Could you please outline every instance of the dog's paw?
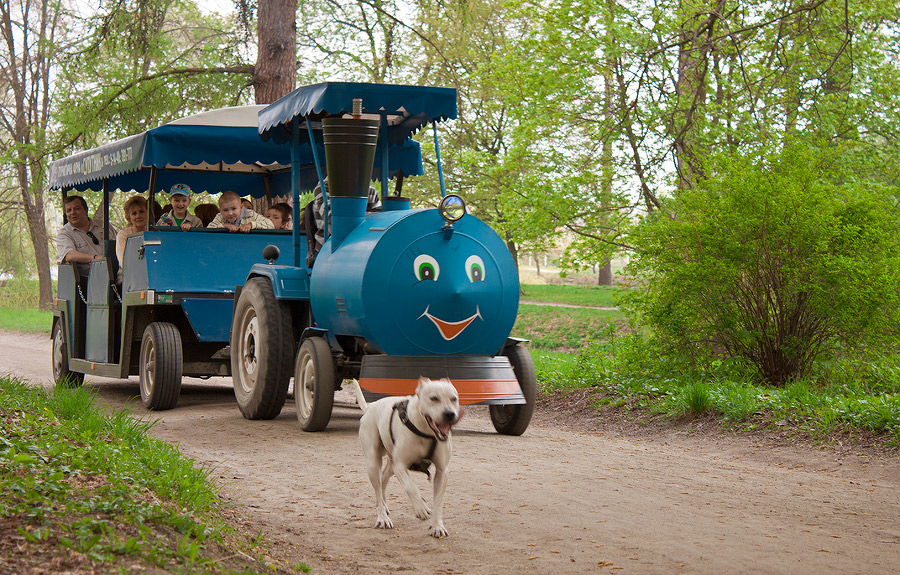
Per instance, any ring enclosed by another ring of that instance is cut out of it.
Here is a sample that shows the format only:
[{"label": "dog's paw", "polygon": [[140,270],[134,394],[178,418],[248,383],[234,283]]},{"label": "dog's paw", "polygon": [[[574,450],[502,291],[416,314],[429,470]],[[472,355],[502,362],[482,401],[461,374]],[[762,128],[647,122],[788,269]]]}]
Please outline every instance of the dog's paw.
[{"label": "dog's paw", "polygon": [[386,515],[379,514],[374,527],[378,529],[393,529],[393,524],[389,517]]},{"label": "dog's paw", "polygon": [[429,529],[429,533],[432,537],[439,538],[448,537],[449,533],[444,526],[443,523],[439,523],[436,525],[432,525]]},{"label": "dog's paw", "polygon": [[431,515],[431,510],[423,503],[413,507],[417,518],[421,520],[427,520]]},{"label": "dog's paw", "polygon": [[375,528],[384,529],[393,529],[393,525],[388,515],[388,510],[386,505],[383,505],[376,508],[376,513],[377,517],[375,525]]}]

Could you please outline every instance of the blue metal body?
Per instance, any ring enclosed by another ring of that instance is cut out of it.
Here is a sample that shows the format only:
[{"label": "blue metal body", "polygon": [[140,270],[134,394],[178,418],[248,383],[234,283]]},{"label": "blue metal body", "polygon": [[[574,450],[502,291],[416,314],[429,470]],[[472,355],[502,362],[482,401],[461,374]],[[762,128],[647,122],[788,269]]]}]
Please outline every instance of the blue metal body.
[{"label": "blue metal body", "polygon": [[[358,378],[362,387],[375,396],[412,394],[419,376],[453,378],[462,402],[510,405],[527,403],[504,351],[517,315],[519,288],[516,265],[504,242],[487,224],[469,214],[450,224],[434,209],[411,209],[409,199],[388,195],[387,182],[392,174],[381,171],[382,212],[366,214],[365,191],[350,188],[325,196],[331,224],[322,225],[327,239],[309,273],[309,304],[315,331],[306,328],[303,337],[326,337],[344,377]],[[326,83],[298,89],[258,113],[261,138],[286,143],[295,151],[323,138],[322,117],[364,122],[378,119],[376,163],[391,165],[390,153],[426,125],[456,117],[456,91],[446,88],[348,83]],[[355,158],[346,156],[348,166],[321,166],[323,157],[313,153],[320,180],[327,169],[333,183],[338,170],[349,169]],[[290,268],[269,266],[275,284]],[[442,197],[445,193],[439,155],[437,161]],[[295,162],[293,180],[300,183],[299,164]],[[256,274],[264,273],[265,265],[253,268]],[[296,203],[300,186],[292,188]]]},{"label": "blue metal body", "polygon": [[[516,319],[519,288],[514,261],[504,243],[491,228],[473,216],[465,216],[449,230],[435,208],[427,210],[400,210],[370,214],[342,239],[339,246],[330,239],[317,257],[310,283],[312,312],[318,326],[328,328],[330,345],[340,349],[339,335],[361,336],[379,352],[401,356],[452,355],[495,355],[501,350]],[[436,267],[435,279],[420,279],[416,261]],[[474,277],[471,271],[476,267],[481,269]]]},{"label": "blue metal body", "polygon": [[231,234],[223,229],[200,229],[184,233],[170,227],[131,235],[126,241],[122,295],[153,290],[156,304],[162,295],[163,303],[177,303],[166,299],[167,294],[175,294],[198,341],[227,343],[229,339],[235,289],[244,284],[248,270],[264,261],[261,255],[264,247],[271,244],[287,252],[291,247],[291,233],[286,231],[259,231],[249,234]]}]

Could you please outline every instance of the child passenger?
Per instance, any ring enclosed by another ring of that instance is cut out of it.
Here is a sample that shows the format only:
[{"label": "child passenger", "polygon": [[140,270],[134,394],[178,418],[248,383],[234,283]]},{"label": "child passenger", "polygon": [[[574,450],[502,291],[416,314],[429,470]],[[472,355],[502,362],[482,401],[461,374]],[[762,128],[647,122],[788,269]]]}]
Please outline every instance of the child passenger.
[{"label": "child passenger", "polygon": [[273,204],[266,212],[266,217],[272,221],[275,229],[282,229],[287,230],[291,229],[291,207],[285,202]]},{"label": "child passenger", "polygon": [[252,229],[275,229],[272,221],[250,209],[243,206],[240,196],[231,190],[222,193],[218,201],[219,213],[208,226],[208,228],[225,228],[232,232],[248,232]]},{"label": "child passenger", "polygon": [[171,186],[169,199],[172,210],[164,214],[159,219],[156,224],[158,226],[174,226],[178,227],[183,231],[187,231],[193,227],[203,227],[200,219],[196,216],[188,212],[188,206],[190,205],[192,189],[186,184],[179,183]]}]

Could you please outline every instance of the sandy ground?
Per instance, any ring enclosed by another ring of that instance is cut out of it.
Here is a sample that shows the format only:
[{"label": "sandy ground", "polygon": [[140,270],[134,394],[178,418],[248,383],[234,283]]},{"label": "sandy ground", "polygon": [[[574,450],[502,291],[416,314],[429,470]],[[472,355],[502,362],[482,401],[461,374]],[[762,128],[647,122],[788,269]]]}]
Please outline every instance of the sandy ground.
[{"label": "sandy ground", "polygon": [[[97,389],[100,402],[116,407],[131,405],[137,415],[157,419],[152,435],[179,446],[183,454],[212,469],[251,533],[262,530],[278,550],[278,562],[288,565],[304,560],[318,573],[347,573],[564,574],[603,573],[671,574],[886,573],[900,571],[900,461],[891,456],[775,445],[763,441],[720,434],[659,433],[635,437],[610,429],[583,433],[572,428],[585,422],[543,407],[523,437],[506,437],[494,433],[485,409],[474,406],[454,433],[454,451],[443,518],[451,536],[437,541],[427,535],[427,524],[417,520],[395,480],[389,489],[394,530],[374,530],[374,499],[357,442],[359,412],[349,393],[339,392],[329,429],[318,434],[300,431],[291,399],[276,420],[256,422],[243,420],[236,406],[228,379],[186,379],[178,408],[149,415],[139,403],[137,382],[89,377],[86,384]],[[35,384],[50,385],[50,341],[48,337],[0,332],[0,374],[12,373]],[[417,484],[430,499],[430,486],[422,475]]]}]

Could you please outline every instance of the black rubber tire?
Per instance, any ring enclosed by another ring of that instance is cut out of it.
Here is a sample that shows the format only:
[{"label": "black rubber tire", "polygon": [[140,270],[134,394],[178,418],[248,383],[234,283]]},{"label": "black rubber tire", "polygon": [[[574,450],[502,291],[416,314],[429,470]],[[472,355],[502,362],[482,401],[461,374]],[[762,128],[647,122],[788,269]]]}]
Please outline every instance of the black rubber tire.
[{"label": "black rubber tire", "polygon": [[330,347],[326,340],[320,337],[313,337],[304,341],[300,348],[297,358],[294,376],[294,392],[297,416],[302,429],[309,432],[320,431],[326,428],[332,413],[336,381],[334,365]]},{"label": "black rubber tire", "polygon": [[231,363],[234,393],[242,415],[248,420],[272,419],[278,416],[284,405],[292,373],[294,344],[290,310],[287,304],[276,300],[271,283],[267,278],[257,277],[249,279],[242,290],[234,314],[231,335]]},{"label": "black rubber tire", "polygon": [[489,407],[491,421],[496,431],[501,434],[518,436],[523,434],[529,425],[535,409],[537,383],[534,364],[529,352],[521,346],[511,346],[504,349],[503,355],[509,359],[526,401],[526,404],[512,405],[493,405]]},{"label": "black rubber tire", "polygon": [[175,325],[167,322],[152,322],[145,328],[142,338],[139,367],[139,383],[142,403],[149,410],[160,411],[174,408],[178,402],[182,383],[183,361],[182,340],[179,332]]},{"label": "black rubber tire", "polygon": [[84,377],[83,373],[74,372],[69,370],[67,345],[65,338],[63,327],[63,320],[61,319],[54,324],[52,339],[52,371],[54,382],[59,386],[69,388],[77,388],[83,385]]}]

